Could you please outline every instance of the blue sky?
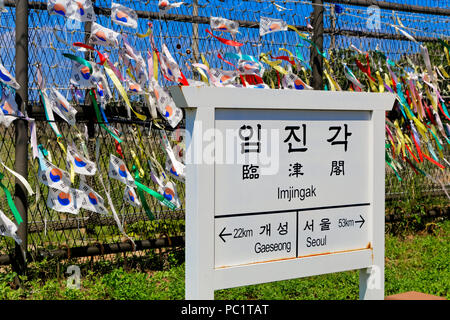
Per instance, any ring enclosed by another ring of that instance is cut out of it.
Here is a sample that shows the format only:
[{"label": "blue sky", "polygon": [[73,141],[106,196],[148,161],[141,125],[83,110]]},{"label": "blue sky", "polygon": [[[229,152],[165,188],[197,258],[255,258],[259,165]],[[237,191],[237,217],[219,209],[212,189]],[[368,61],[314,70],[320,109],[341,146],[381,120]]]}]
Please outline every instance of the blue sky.
[{"label": "blue sky", "polygon": [[[32,10],[29,17],[30,37],[30,87],[32,91],[29,98],[34,100],[37,96],[33,88],[37,87],[34,81],[35,69],[32,65],[39,61],[43,66],[43,71],[47,79],[47,83],[63,90],[67,88],[71,63],[61,55],[69,51],[67,46],[56,39],[53,33],[53,27],[62,30],[67,26],[65,19],[56,15],[49,16],[46,11]],[[308,1],[276,1],[287,10],[279,12],[270,1],[241,1],[199,0],[199,15],[204,17],[219,16],[234,20],[242,20],[258,22],[261,16],[283,19],[289,24],[304,26],[308,23],[307,17],[311,14],[312,8]],[[283,47],[295,53],[295,49],[299,43],[304,46],[299,48],[301,54],[308,60],[309,54],[308,43],[300,41],[295,32],[279,32],[267,35],[260,39],[257,28],[241,28],[236,40],[245,43],[242,52],[256,56],[261,52],[271,51],[275,55],[279,54],[278,49]],[[153,21],[156,42],[159,47],[162,40],[166,43],[188,77],[189,73],[185,65],[190,56],[185,51],[192,48],[192,26],[188,23],[177,22]],[[425,15],[397,12],[398,16],[411,35],[433,37],[449,37],[450,17]],[[396,41],[365,38],[351,38],[336,36],[336,47],[345,48],[352,44],[363,50],[373,49],[377,46],[391,58],[395,60],[403,53],[417,52],[418,46],[410,41]],[[15,35],[14,24],[14,8],[8,8],[8,12],[0,14],[0,60],[14,75],[14,39]],[[367,8],[339,5],[346,10],[337,16],[336,27],[344,29],[369,31],[367,23],[371,16]],[[199,25],[199,47],[213,66],[226,69],[232,68],[216,59],[217,54],[235,50],[218,42],[207,35],[206,30],[210,25]],[[133,35],[135,30],[113,24],[110,17],[98,16],[96,22],[106,27],[129,34],[129,42],[144,54],[149,47],[148,39],[139,39]],[[158,12],[156,0],[136,1],[120,0],[121,4],[137,10]],[[393,2],[416,5],[449,8],[450,1],[434,1],[402,0]],[[392,11],[381,10],[381,33],[396,33],[389,24],[393,24]],[[84,40],[84,33],[65,29],[56,33],[68,43]],[[168,11],[172,14],[190,15],[192,9],[190,5],[193,0],[186,0],[187,5]],[[326,4],[324,17],[326,29],[331,26],[330,5]],[[145,33],[148,20],[139,19],[138,32]],[[97,7],[110,7],[111,1],[94,1]],[[112,61],[117,62],[117,48],[110,51]],[[327,49],[332,38],[325,35],[324,44]],[[230,38],[229,34],[224,33],[223,37]],[[102,52],[106,49],[100,47]]]}]

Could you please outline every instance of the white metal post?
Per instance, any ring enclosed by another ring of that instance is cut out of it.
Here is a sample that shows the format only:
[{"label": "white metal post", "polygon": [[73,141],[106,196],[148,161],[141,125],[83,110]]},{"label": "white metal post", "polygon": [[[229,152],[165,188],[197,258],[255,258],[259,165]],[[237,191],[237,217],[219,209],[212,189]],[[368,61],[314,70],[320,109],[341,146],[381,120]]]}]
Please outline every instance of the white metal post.
[{"label": "white metal post", "polygon": [[214,128],[214,108],[193,109],[189,108],[186,112],[186,145],[187,149],[186,160],[186,238],[185,260],[186,264],[186,278],[185,287],[187,300],[214,300],[213,278],[214,260],[214,164],[206,163],[203,158],[203,136],[205,131]]},{"label": "white metal post", "polygon": [[376,110],[372,112],[372,144],[373,142],[371,179],[372,183],[370,187],[373,196],[372,203],[372,228],[371,232],[373,256],[373,266],[360,270],[359,283],[360,292],[359,296],[361,300],[384,300],[384,274],[385,224],[385,166],[384,162],[385,152],[385,112],[382,110]]}]

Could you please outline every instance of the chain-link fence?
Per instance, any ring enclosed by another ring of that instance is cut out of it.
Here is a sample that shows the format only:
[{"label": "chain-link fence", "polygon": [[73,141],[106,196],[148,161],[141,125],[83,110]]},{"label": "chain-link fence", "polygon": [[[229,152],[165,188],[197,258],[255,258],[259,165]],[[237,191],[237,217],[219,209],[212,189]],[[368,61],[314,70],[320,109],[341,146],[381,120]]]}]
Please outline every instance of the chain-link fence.
[{"label": "chain-link fence", "polygon": [[[308,43],[299,40],[298,34],[291,30],[259,36],[260,17],[282,19],[302,32],[323,36],[322,50],[330,54],[329,65],[320,68],[332,71],[344,91],[350,84],[341,71],[343,58],[353,70],[357,70],[355,61],[351,56],[356,51],[380,51],[403,66],[410,68],[408,59],[417,64],[420,58],[418,45],[392,27],[399,24],[419,41],[427,45],[434,65],[447,65],[437,39],[449,37],[449,1],[417,1],[409,0],[384,2],[382,7],[370,7],[372,1],[252,1],[190,0],[164,14],[158,8],[158,0],[136,1],[121,0],[116,2],[135,10],[139,17],[137,30],[121,27],[111,22],[111,1],[93,1],[97,23],[121,33],[137,51],[145,57],[150,47],[149,38],[135,35],[147,33],[148,23],[152,22],[154,42],[159,49],[164,42],[188,79],[200,78],[192,69],[192,63],[205,61],[218,68],[229,69],[229,65],[217,57],[229,51],[229,47],[216,40],[205,31],[210,28],[210,17],[222,17],[239,22],[239,31],[235,39],[243,44],[242,52],[257,57],[266,52],[278,55],[287,50],[303,61],[303,77],[309,84],[313,79],[311,53],[316,49]],[[75,42],[88,43],[91,23],[77,23],[57,15],[49,15],[46,0],[28,2],[28,117],[36,119],[37,139],[55,165],[65,169],[65,156],[46,120],[39,96],[37,71],[39,67],[48,87],[57,89],[79,109],[76,129],[61,120],[57,122],[64,144],[85,144],[90,158],[96,159],[96,147],[99,152],[99,171],[107,181],[109,155],[117,153],[117,145],[112,137],[99,126],[85,92],[74,94],[75,89],[69,82],[72,64],[62,53],[80,54],[71,44]],[[133,249],[119,230],[113,216],[104,216],[84,210],[77,215],[58,213],[45,205],[49,188],[38,182],[38,161],[31,156],[31,148],[28,154],[28,180],[36,194],[28,197],[28,250],[32,259],[54,254],[65,258],[129,251]],[[143,209],[123,204],[123,186],[112,180],[106,182],[110,189],[109,193],[127,234],[136,240],[137,249],[148,249],[169,245],[181,245],[184,231],[184,204],[180,210],[170,211],[149,195],[145,196],[152,214]],[[153,154],[160,163],[165,163],[165,155],[160,146],[159,135],[160,125],[156,126],[154,121],[138,121],[127,116],[118,93],[110,82],[115,102],[107,105],[107,116],[111,123],[122,135],[121,151],[127,163],[136,163],[132,153],[137,155],[145,173],[141,183],[157,189],[149,174],[150,167],[146,157]],[[437,170],[431,165],[425,169],[430,173],[428,179],[416,174],[409,168],[404,168],[400,179],[387,167],[386,192],[387,199],[418,200],[424,197],[444,197],[450,181],[448,170]],[[5,11],[0,14],[0,62],[15,75],[16,5],[14,1],[5,0]],[[0,158],[7,167],[15,168],[15,123],[8,128],[1,126]],[[15,249],[12,239],[0,238],[0,264],[10,263]],[[97,175],[86,180],[103,198],[107,196]],[[119,47],[101,47],[113,62],[119,61]],[[149,111],[139,98],[133,98],[132,103],[137,112],[149,115]],[[7,173],[2,181],[7,189],[15,190],[15,178]],[[444,99],[449,99],[449,80],[439,78]],[[0,208],[10,217],[5,194],[0,194]],[[178,195],[184,202],[184,185],[177,182]],[[323,25],[314,12],[317,7],[323,9]],[[91,52],[80,52],[88,59],[95,60]],[[327,78],[323,76],[323,87],[328,88]],[[78,185],[80,177],[76,177],[74,185]],[[161,77],[162,84],[171,84]]]}]

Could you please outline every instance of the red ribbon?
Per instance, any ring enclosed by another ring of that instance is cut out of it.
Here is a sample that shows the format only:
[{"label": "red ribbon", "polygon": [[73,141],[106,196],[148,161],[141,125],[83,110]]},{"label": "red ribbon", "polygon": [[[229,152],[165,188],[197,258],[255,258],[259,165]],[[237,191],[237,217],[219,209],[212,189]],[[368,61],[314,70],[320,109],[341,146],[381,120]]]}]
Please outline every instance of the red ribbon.
[{"label": "red ribbon", "polygon": [[124,156],[122,152],[122,148],[120,144],[120,143],[117,142],[119,141],[114,140],[115,144],[116,151],[124,160]]},{"label": "red ribbon", "polygon": [[432,124],[436,125],[436,123],[435,119],[430,110],[431,107],[425,104],[424,103],[424,108],[426,111],[429,119],[432,123]]},{"label": "red ribbon", "polygon": [[422,153],[420,147],[417,142],[413,133],[411,133],[411,136],[416,147],[419,157],[421,161],[417,161],[420,162],[418,163],[423,162],[423,158]]},{"label": "red ribbon", "polygon": [[100,60],[100,63],[97,64],[103,65],[107,60],[102,53],[101,53],[93,47],[83,43],[79,42],[75,42],[74,44],[73,42],[73,46],[81,47],[87,49],[94,51],[96,51],[99,56]]},{"label": "red ribbon", "polygon": [[416,174],[418,174],[418,173],[415,167],[407,157],[403,157],[404,161],[405,159],[406,161],[411,167]]},{"label": "red ribbon", "polygon": [[246,86],[246,85],[245,81],[243,77],[240,73],[238,69],[237,69],[235,65],[228,61],[223,58],[219,52],[217,56],[220,60],[222,60],[223,61],[234,68],[238,73],[242,83],[245,88]]},{"label": "red ribbon", "polygon": [[252,85],[257,85],[263,83],[263,79],[260,77],[256,75],[245,75],[245,78],[248,83]]},{"label": "red ribbon", "polygon": [[271,58],[274,60],[283,60],[288,62],[293,66],[295,66],[295,64],[294,60],[287,56],[281,56],[273,57],[271,54]]},{"label": "red ribbon", "polygon": [[[182,72],[180,69],[181,77],[182,78],[178,79],[179,83],[180,83],[185,86],[189,86],[189,84],[186,78]],[[155,52],[156,54],[160,65],[162,65],[161,63],[160,54],[158,50],[155,50]],[[166,80],[173,82],[175,82],[176,81],[169,79],[163,71],[162,73],[163,75]],[[163,68],[160,69],[163,70]]]},{"label": "red ribbon", "polygon": [[405,144],[406,147],[408,151],[412,156],[416,162],[420,163],[420,162],[416,157],[407,144]]},{"label": "red ribbon", "polygon": [[278,89],[281,89],[281,83],[280,74],[278,70],[276,70],[278,85]]},{"label": "red ribbon", "polygon": [[440,101],[436,102],[439,104],[439,109],[440,109],[442,114],[444,115],[447,120],[450,120],[450,119],[444,111],[442,106],[442,102],[438,102]]},{"label": "red ribbon", "polygon": [[363,66],[361,62],[357,59],[356,60],[357,65],[360,70],[364,73],[374,82],[376,82],[376,81],[371,75],[370,65],[369,60],[369,56],[370,55],[366,54],[367,67]]},{"label": "red ribbon", "polygon": [[206,29],[206,32],[216,39],[220,41],[222,43],[231,46],[235,47],[239,47],[243,46],[243,44],[235,41],[223,38],[218,37],[212,34],[211,31],[208,30],[210,29]]},{"label": "red ribbon", "polygon": [[423,156],[428,160],[442,169],[446,168],[445,167],[437,162],[433,159],[428,156],[424,153],[423,152]]}]

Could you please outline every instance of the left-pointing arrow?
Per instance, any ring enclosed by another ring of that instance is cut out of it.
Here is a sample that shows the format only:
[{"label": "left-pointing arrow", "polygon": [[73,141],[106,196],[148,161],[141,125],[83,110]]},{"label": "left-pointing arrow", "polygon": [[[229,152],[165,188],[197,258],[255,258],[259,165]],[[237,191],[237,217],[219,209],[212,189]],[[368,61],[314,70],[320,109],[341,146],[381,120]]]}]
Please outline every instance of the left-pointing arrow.
[{"label": "left-pointing arrow", "polygon": [[233,234],[229,233],[224,233],[226,229],[226,228],[225,226],[219,235],[220,239],[221,238],[223,242],[226,242],[224,237],[226,236],[230,236]]}]

